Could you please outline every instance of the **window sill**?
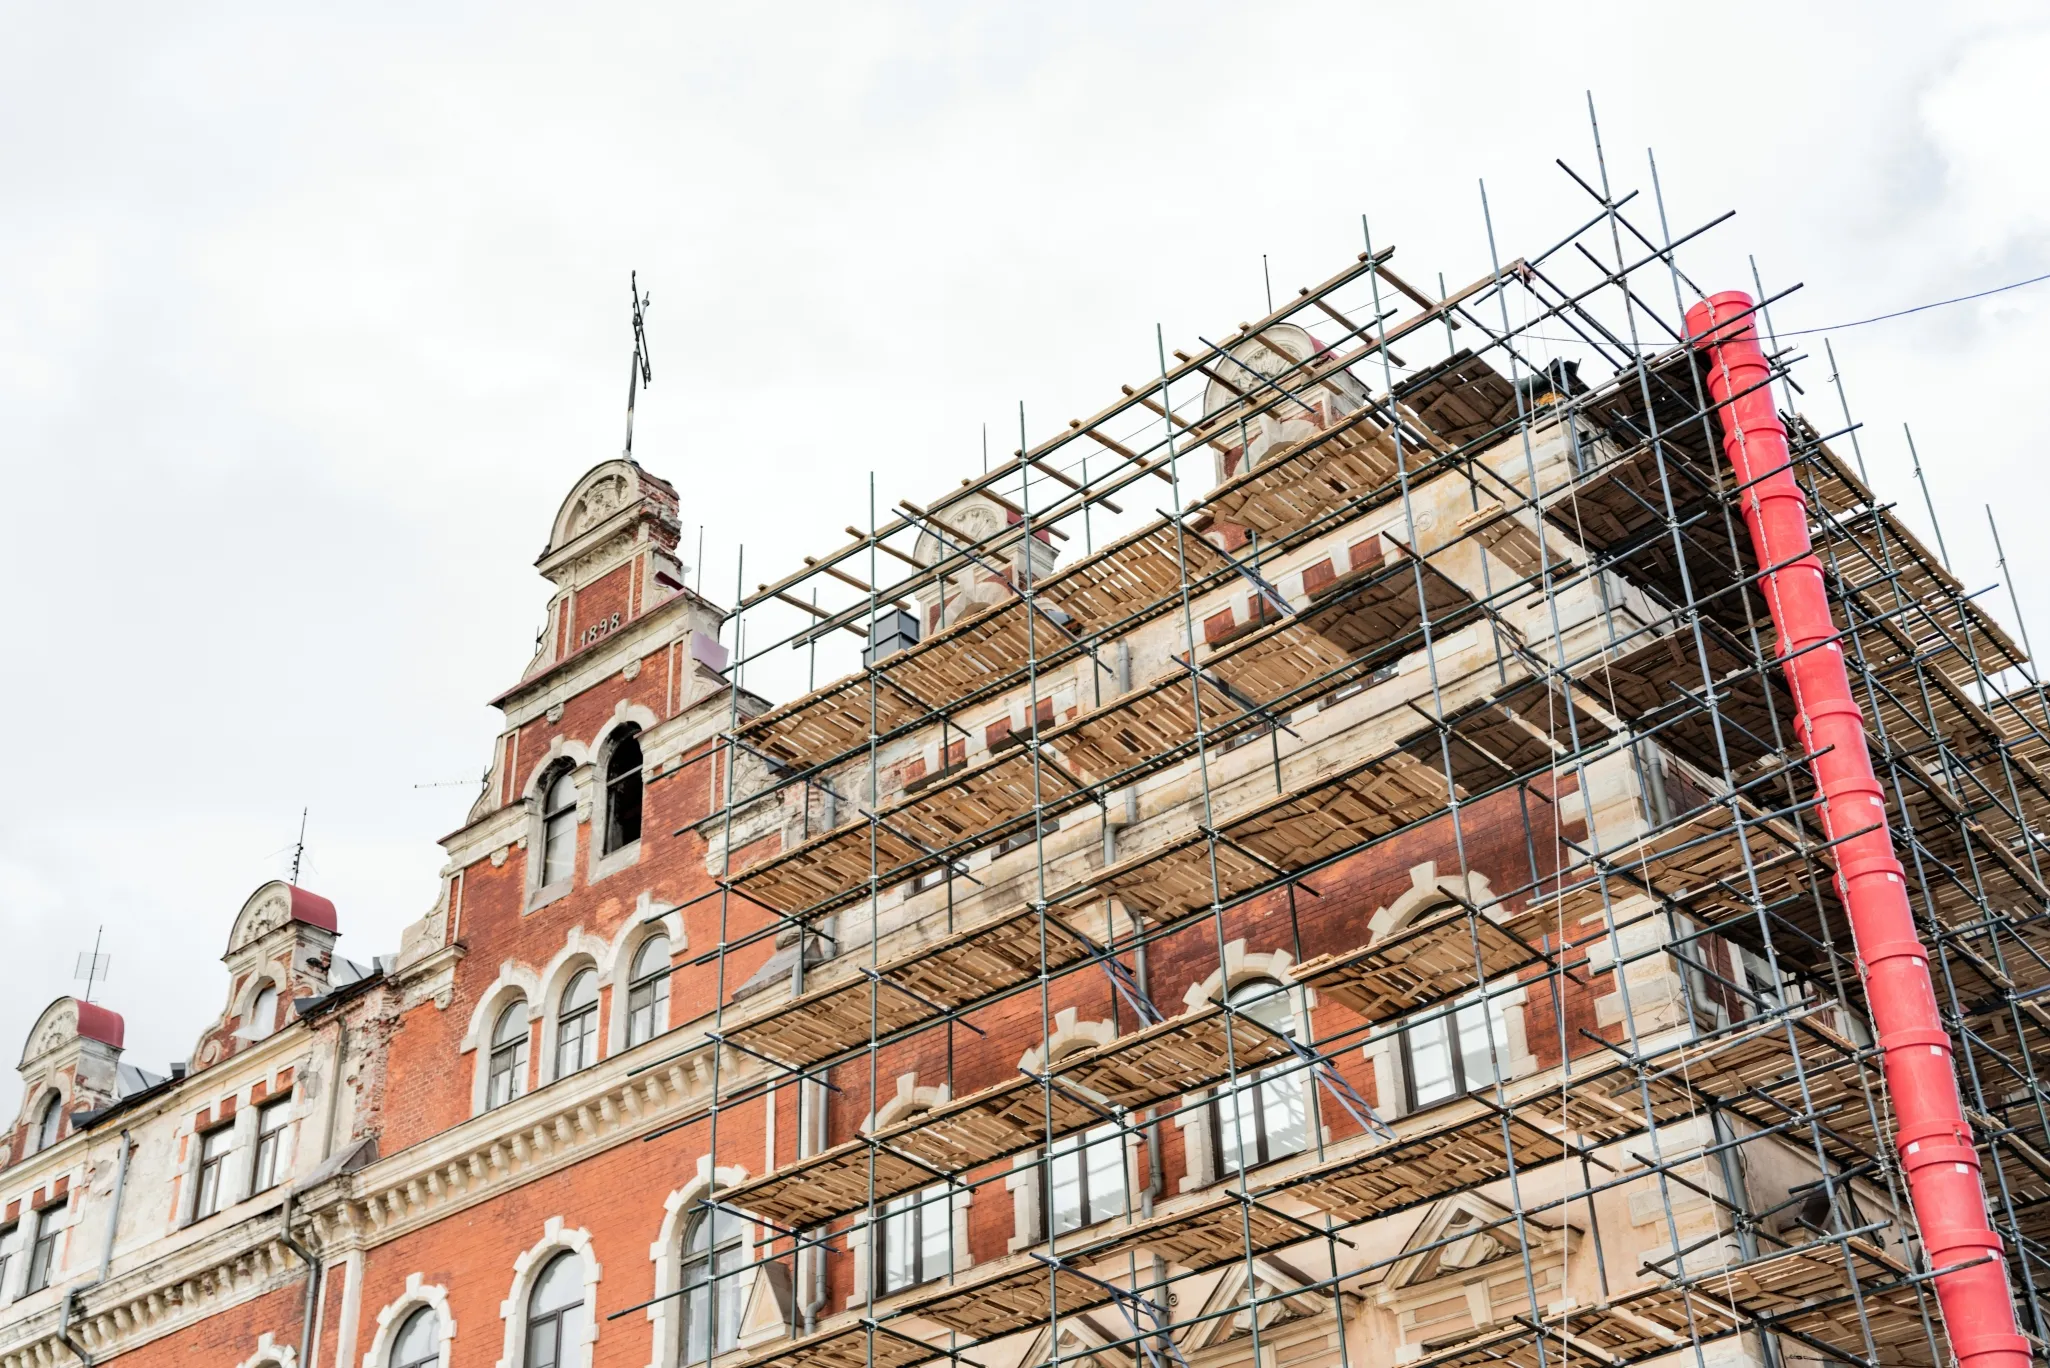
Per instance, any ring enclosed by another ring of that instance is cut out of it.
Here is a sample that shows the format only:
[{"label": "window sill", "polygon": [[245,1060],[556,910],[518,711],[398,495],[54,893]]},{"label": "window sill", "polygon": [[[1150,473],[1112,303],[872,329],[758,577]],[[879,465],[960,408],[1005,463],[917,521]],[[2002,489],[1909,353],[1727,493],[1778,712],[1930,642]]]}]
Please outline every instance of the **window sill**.
[{"label": "window sill", "polygon": [[642,847],[641,839],[636,839],[607,854],[602,855],[592,860],[587,882],[593,884],[638,864]]},{"label": "window sill", "polygon": [[566,896],[573,890],[575,880],[571,878],[538,889],[529,898],[526,909],[527,913],[535,912]]}]

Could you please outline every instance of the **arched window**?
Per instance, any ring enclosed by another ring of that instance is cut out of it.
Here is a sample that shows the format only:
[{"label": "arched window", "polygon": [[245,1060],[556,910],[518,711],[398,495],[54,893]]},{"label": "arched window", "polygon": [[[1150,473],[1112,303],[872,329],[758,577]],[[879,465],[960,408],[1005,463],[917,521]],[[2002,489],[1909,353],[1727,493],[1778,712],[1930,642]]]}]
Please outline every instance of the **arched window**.
[{"label": "arched window", "polygon": [[667,936],[657,935],[645,942],[635,956],[630,972],[626,1034],[627,1045],[631,1047],[651,1038],[666,1028],[670,987],[671,953]]},{"label": "arched window", "polygon": [[[1124,1141],[1120,1127],[1114,1121],[1056,1142],[1050,1148],[1044,1178],[1042,1211],[1052,1234],[1059,1235],[1095,1224],[1127,1211],[1127,1178]],[[1090,1041],[1074,1041],[1061,1057],[1087,1047]]]},{"label": "arched window", "polygon": [[46,1100],[39,1115],[34,1138],[34,1152],[40,1152],[57,1143],[62,1122],[62,1104],[61,1095],[53,1091]]},{"label": "arched window", "polygon": [[[1213,1103],[1214,1130],[1218,1146],[1218,1173],[1229,1173],[1252,1168],[1305,1149],[1308,1133],[1302,1074],[1284,1062],[1255,1072],[1241,1073],[1236,1087],[1219,1088]],[[1291,996],[1282,984],[1262,978],[1242,984],[1230,993],[1227,1002],[1252,1020],[1281,1036],[1294,1037],[1295,1027]]]},{"label": "arched window", "polygon": [[440,1360],[440,1347],[438,1343],[438,1323],[433,1307],[422,1306],[415,1309],[405,1320],[393,1342],[388,1358],[388,1368],[436,1368]]},{"label": "arched window", "polygon": [[684,1240],[682,1278],[684,1305],[682,1328],[682,1361],[687,1366],[734,1348],[739,1335],[743,1280],[738,1274],[747,1262],[743,1224],[724,1208],[706,1207],[691,1222]]},{"label": "arched window", "polygon": [[609,854],[640,839],[642,820],[642,749],[638,739],[638,728],[622,728],[610,750],[605,771],[606,801],[606,826],[602,853]]},{"label": "arched window", "polygon": [[576,788],[572,770],[565,766],[546,786],[543,807],[543,840],[542,885],[550,887],[569,880],[574,870],[576,842]]},{"label": "arched window", "polygon": [[262,1040],[276,1031],[279,995],[275,985],[266,982],[252,1000],[244,1030],[251,1040]]},{"label": "arched window", "polygon": [[555,1256],[542,1272],[528,1298],[524,1361],[521,1368],[561,1368],[572,1361],[572,1347],[582,1339],[586,1313],[583,1301],[584,1283],[580,1257],[573,1252],[565,1251]]},{"label": "arched window", "polygon": [[493,1026],[489,1059],[486,1104],[487,1108],[500,1106],[520,1095],[525,1089],[529,1033],[527,1004],[522,998],[504,1007]]},{"label": "arched window", "polygon": [[558,1016],[555,1078],[565,1077],[596,1062],[597,1005],[597,978],[595,970],[587,968],[575,973],[562,995]]}]

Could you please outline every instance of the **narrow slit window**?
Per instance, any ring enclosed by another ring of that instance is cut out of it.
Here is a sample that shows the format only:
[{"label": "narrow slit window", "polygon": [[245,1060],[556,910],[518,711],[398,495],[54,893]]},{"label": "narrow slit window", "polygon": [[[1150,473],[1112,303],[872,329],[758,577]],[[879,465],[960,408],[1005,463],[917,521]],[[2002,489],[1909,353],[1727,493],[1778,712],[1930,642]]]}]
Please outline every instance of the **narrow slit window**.
[{"label": "narrow slit window", "polygon": [[641,835],[643,795],[642,769],[643,754],[636,729],[622,733],[611,749],[606,766],[606,827],[603,853],[609,854],[639,840]]}]

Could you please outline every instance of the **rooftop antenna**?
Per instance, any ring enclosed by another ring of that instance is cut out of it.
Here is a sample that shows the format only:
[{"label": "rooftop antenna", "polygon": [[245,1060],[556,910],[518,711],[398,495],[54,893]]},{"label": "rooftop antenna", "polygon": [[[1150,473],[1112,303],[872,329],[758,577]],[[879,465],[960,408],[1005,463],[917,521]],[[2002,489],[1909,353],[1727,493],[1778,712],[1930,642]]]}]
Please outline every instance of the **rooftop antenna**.
[{"label": "rooftop antenna", "polygon": [[652,379],[644,328],[645,312],[651,305],[651,296],[639,292],[636,273],[630,272],[630,289],[634,343],[630,366],[625,448],[623,454],[625,459],[632,460],[633,423],[637,390],[651,383]]},{"label": "rooftop antenna", "polygon": [[87,985],[84,994],[85,1001],[91,1002],[95,984],[107,977],[111,962],[111,955],[100,952],[104,929],[103,924],[97,929],[93,951],[78,954],[74,975],[74,979],[84,979]]},{"label": "rooftop antenna", "polygon": [[1274,309],[1270,271],[1267,254],[1262,253],[1263,281],[1265,288],[1268,313],[1272,313]]},{"label": "rooftop antenna", "polygon": [[298,839],[295,845],[290,876],[288,882],[295,887],[298,885],[305,846],[305,835],[309,808],[302,807],[302,821]]}]

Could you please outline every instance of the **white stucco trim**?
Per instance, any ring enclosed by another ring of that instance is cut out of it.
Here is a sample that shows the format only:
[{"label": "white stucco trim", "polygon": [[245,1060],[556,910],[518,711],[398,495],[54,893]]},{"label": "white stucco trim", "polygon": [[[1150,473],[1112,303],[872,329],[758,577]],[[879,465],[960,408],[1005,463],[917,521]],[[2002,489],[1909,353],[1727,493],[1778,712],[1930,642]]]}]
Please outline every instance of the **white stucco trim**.
[{"label": "white stucco trim", "polygon": [[393,1342],[406,1321],[416,1309],[424,1306],[432,1309],[437,1319],[440,1368],[449,1368],[452,1363],[452,1345],[456,1332],[456,1322],[449,1309],[446,1289],[439,1285],[425,1285],[421,1273],[413,1272],[407,1275],[404,1291],[396,1299],[379,1310],[370,1346],[362,1360],[362,1368],[387,1368]]},{"label": "white stucco trim", "polygon": [[567,1250],[576,1253],[582,1262],[585,1291],[585,1327],[582,1344],[569,1346],[563,1368],[589,1368],[602,1321],[599,1310],[598,1291],[602,1270],[593,1253],[588,1232],[581,1228],[566,1228],[560,1215],[547,1218],[541,1240],[515,1258],[509,1296],[500,1304],[500,1314],[504,1327],[504,1351],[495,1368],[524,1368],[525,1308],[535,1280],[556,1252]]},{"label": "white stucco trim", "polygon": [[[698,1157],[696,1176],[687,1185],[670,1193],[664,1201],[664,1217],[656,1240],[649,1247],[649,1257],[654,1266],[654,1295],[660,1299],[645,1309],[652,1336],[650,1368],[678,1368],[682,1327],[681,1311],[682,1241],[699,1201],[712,1191],[736,1185],[752,1176],[744,1166],[722,1166],[714,1173],[709,1154]],[[754,1251],[763,1243],[763,1231],[751,1221],[743,1223],[749,1262],[755,1261]],[[739,1299],[744,1312],[748,1298],[745,1294]]]},{"label": "white stucco trim", "polygon": [[[1295,962],[1288,949],[1250,953],[1243,938],[1226,944],[1222,964],[1204,979],[1191,985],[1184,993],[1184,1004],[1190,1011],[1223,999],[1247,981],[1270,980],[1281,985],[1292,999],[1297,1040],[1312,1040],[1311,1015],[1317,1000],[1313,989],[1294,985],[1289,973]],[[1222,1179],[1216,1160],[1211,1106],[1188,1107],[1172,1119],[1181,1134],[1185,1165],[1175,1191],[1186,1192],[1206,1187]],[[1303,1093],[1304,1114],[1314,1136],[1322,1129],[1317,1085],[1310,1069],[1304,1068],[1296,1075]]]},{"label": "white stucco trim", "polygon": [[[871,1113],[862,1123],[862,1133],[870,1133],[887,1127],[917,1111],[937,1106],[951,1100],[950,1088],[944,1084],[926,1087],[918,1086],[916,1072],[897,1076],[894,1095],[879,1109]],[[870,1266],[871,1226],[865,1217],[859,1217],[847,1237],[853,1265],[854,1297],[861,1304],[870,1304],[876,1297]],[[955,1274],[966,1272],[974,1265],[969,1243],[968,1215],[973,1193],[965,1184],[956,1186],[951,1194],[952,1254]]]},{"label": "white stucco trim", "polygon": [[[594,969],[599,987],[599,1012],[606,1010],[603,990],[609,977],[605,967],[611,956],[612,947],[580,926],[572,926],[566,934],[565,943],[540,973],[539,1008],[541,1014],[538,1050],[541,1056],[536,1072],[537,1088],[555,1080],[557,1030],[561,996],[575,974],[585,968]],[[605,1056],[605,1033],[602,1028],[596,1036],[599,1060]]]},{"label": "white stucco trim", "polygon": [[[627,1048],[628,1001],[634,958],[649,939],[659,934],[669,938],[673,970],[675,956],[689,948],[680,908],[655,902],[650,893],[643,891],[634,910],[616,934],[601,968],[601,976],[611,991],[611,1008],[605,1031],[607,1055]],[[665,1032],[674,1022],[674,1000],[669,1000],[656,1026],[656,1035]],[[651,921],[658,908],[664,909],[659,921]]]},{"label": "white stucco trim", "polygon": [[236,1368],[297,1368],[297,1355],[294,1346],[277,1344],[271,1331],[264,1331],[258,1337],[255,1348],[251,1355],[236,1366]]},{"label": "white stucco trim", "polygon": [[[539,1010],[542,981],[532,970],[508,960],[502,963],[497,978],[479,999],[458,1052],[472,1055],[472,1086],[471,1115],[479,1115],[486,1109],[491,1031],[499,1016],[515,998],[523,999],[528,1006],[530,1051],[531,1056],[535,1013]],[[521,1079],[521,1094],[529,1090],[529,1080]],[[533,1076],[535,1061],[529,1057],[529,1079]]]}]

